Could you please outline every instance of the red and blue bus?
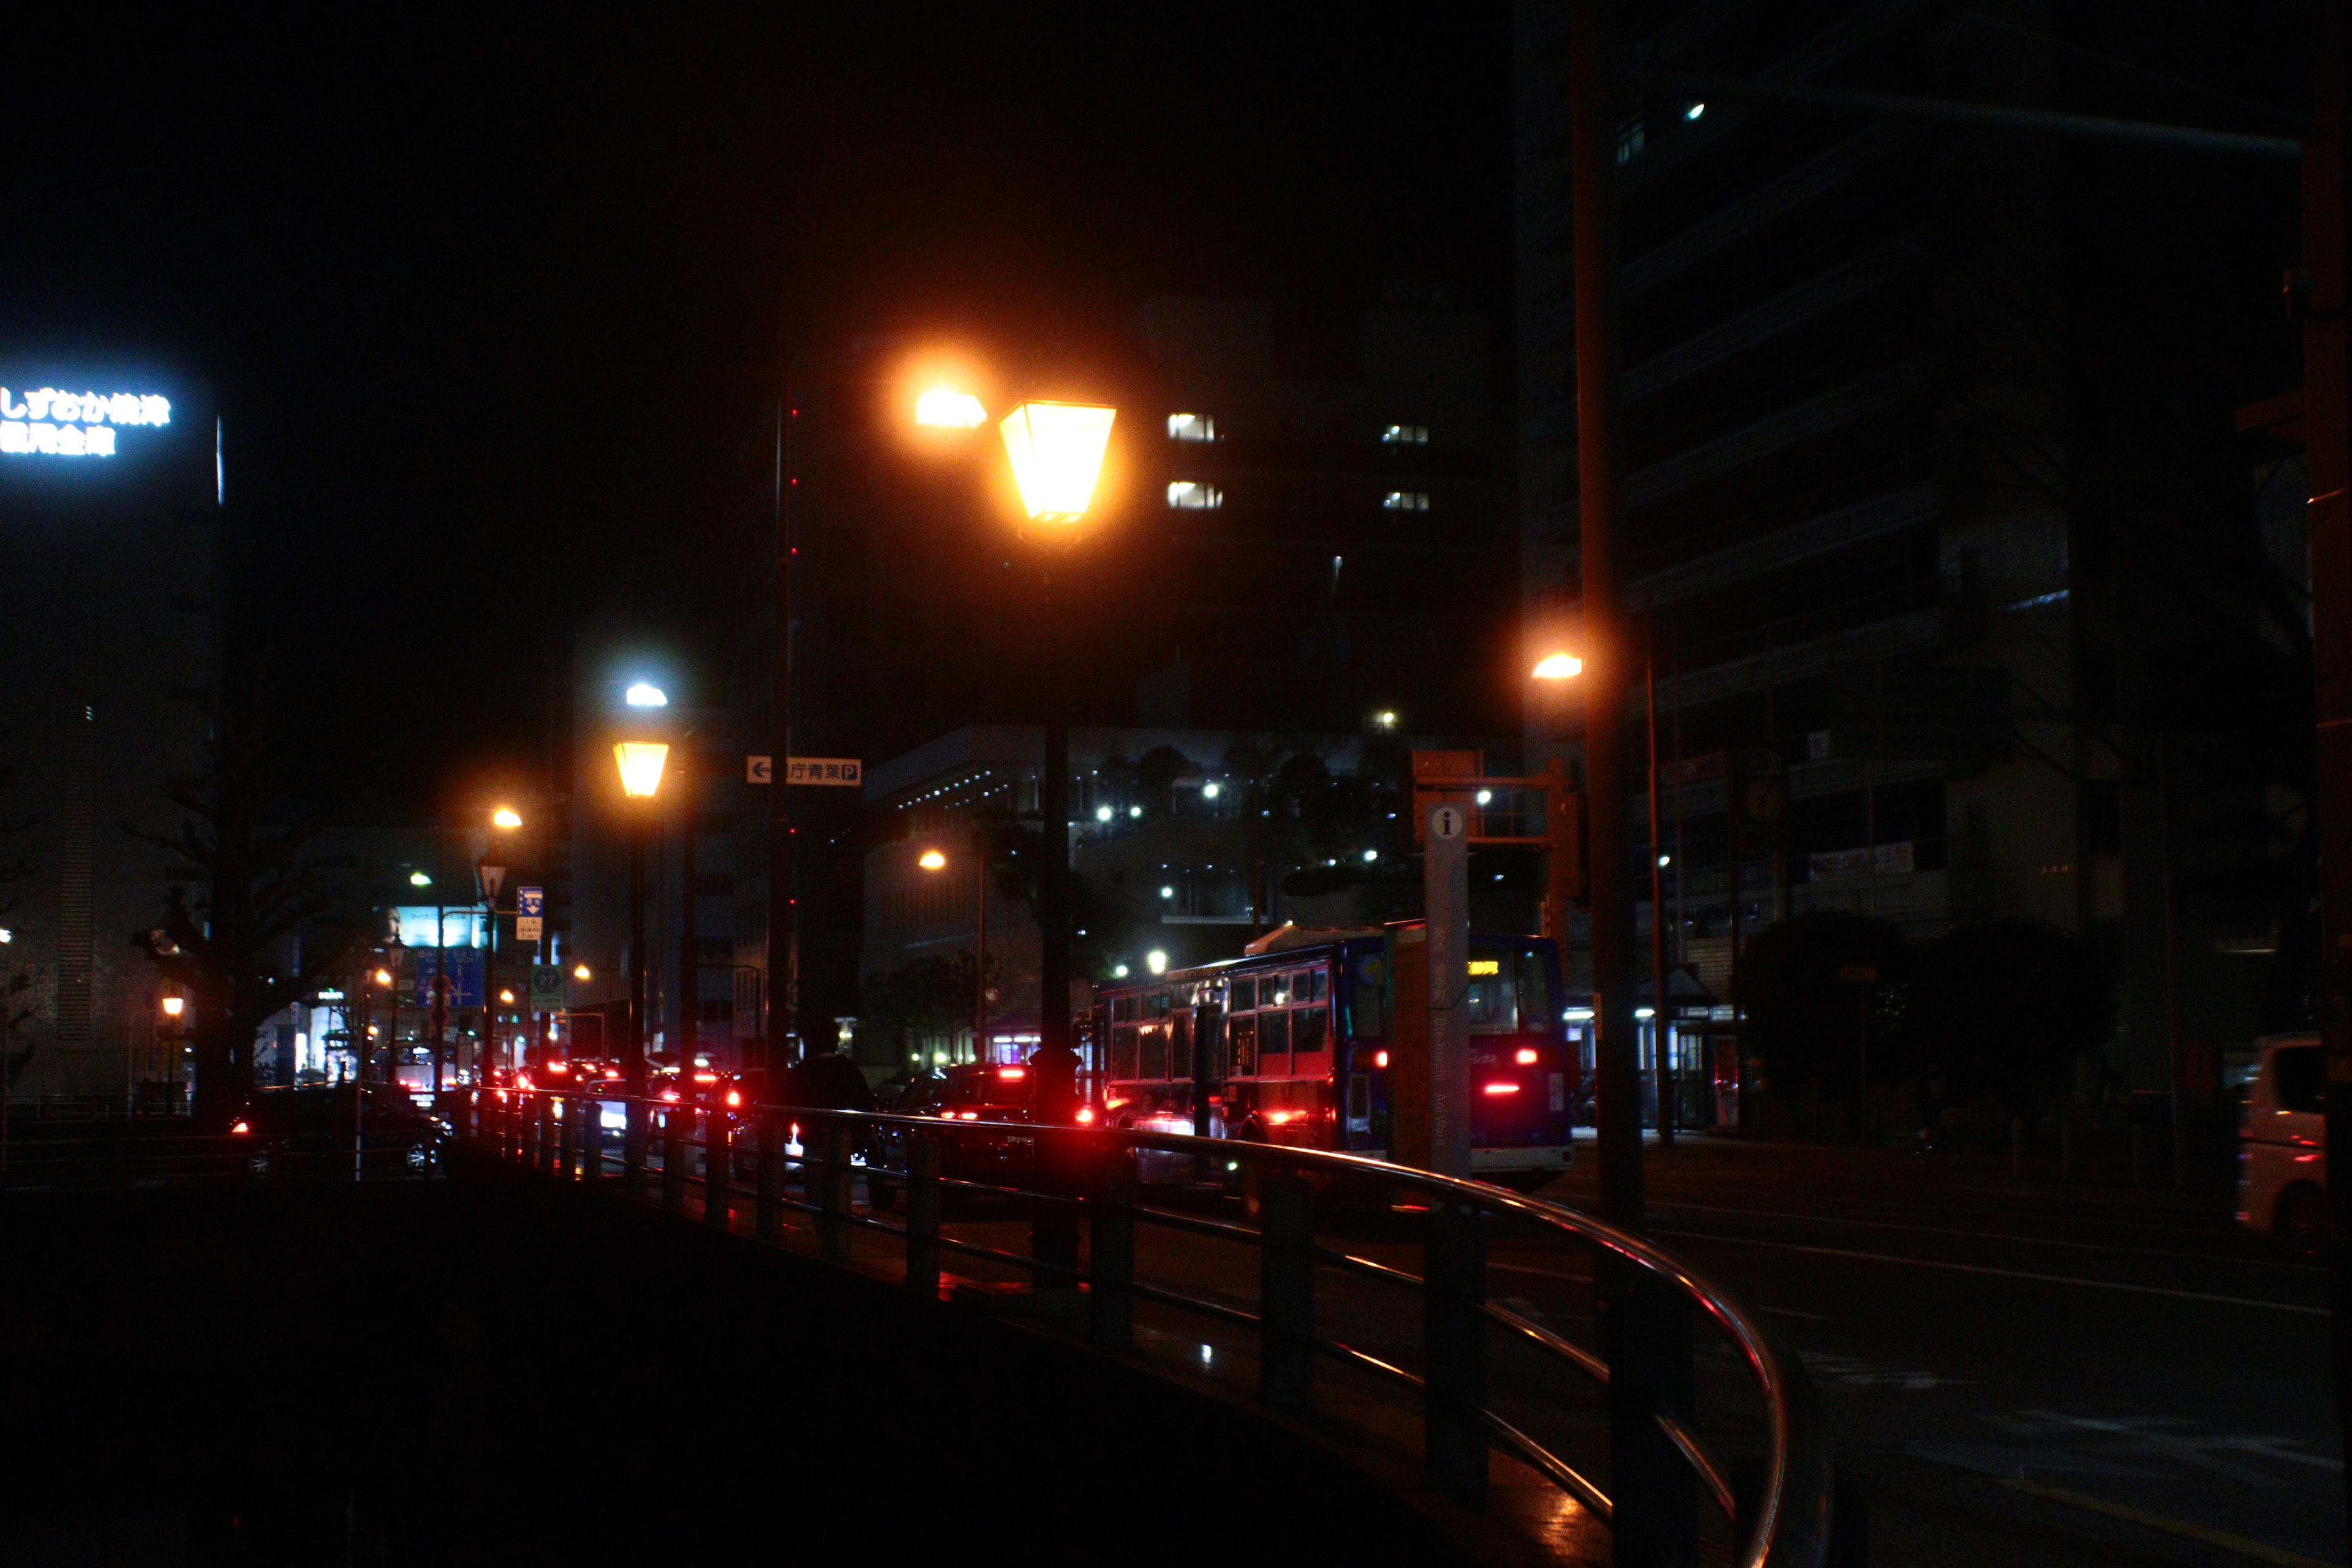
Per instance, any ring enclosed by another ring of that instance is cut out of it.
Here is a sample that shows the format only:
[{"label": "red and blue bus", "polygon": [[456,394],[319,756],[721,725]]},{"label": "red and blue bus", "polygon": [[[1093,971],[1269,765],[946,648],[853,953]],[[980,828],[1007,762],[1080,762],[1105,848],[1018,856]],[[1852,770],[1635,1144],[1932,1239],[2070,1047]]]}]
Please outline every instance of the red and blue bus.
[{"label": "red and blue bus", "polygon": [[[1407,1045],[1390,1026],[1395,1005],[1395,951],[1401,926],[1375,933],[1299,933],[1294,945],[1103,988],[1092,1015],[1093,1074],[1105,1126],[1221,1137],[1393,1158],[1392,1060]],[[1566,1034],[1558,949],[1549,938],[1474,934],[1468,961],[1473,1173],[1481,1179],[1531,1190],[1568,1167],[1579,1063]],[[1140,1173],[1145,1181],[1189,1179],[1190,1159],[1146,1152]]]}]

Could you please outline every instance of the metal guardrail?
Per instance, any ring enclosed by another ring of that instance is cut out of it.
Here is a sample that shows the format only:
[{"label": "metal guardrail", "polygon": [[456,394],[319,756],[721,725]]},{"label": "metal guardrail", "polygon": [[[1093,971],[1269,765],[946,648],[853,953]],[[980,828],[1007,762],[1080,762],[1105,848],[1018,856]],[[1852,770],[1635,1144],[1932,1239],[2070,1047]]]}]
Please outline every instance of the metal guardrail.
[{"label": "metal guardrail", "polygon": [[[812,1217],[822,1258],[845,1264],[858,1229],[898,1238],[908,1290],[936,1299],[945,1254],[977,1258],[1028,1273],[1041,1289],[1086,1286],[1088,1340],[1105,1348],[1131,1345],[1139,1300],[1255,1332],[1262,1399],[1280,1410],[1311,1407],[1315,1361],[1326,1358],[1420,1396],[1426,1469],[1439,1489],[1471,1495],[1486,1489],[1490,1442],[1513,1453],[1612,1528],[1621,1552],[1662,1562],[1689,1561],[1700,1494],[1725,1517],[1742,1568],[1819,1568],[1829,1550],[1833,1477],[1826,1431],[1808,1377],[1771,1334],[1680,1258],[1580,1212],[1496,1188],[1352,1155],[1147,1131],[947,1120],[787,1107],[726,1109],[520,1089],[476,1096],[466,1131],[484,1151],[570,1180],[617,1180],[629,1194],[685,1213],[689,1186],[701,1189],[704,1223],[729,1227],[739,1200],[750,1199],[756,1237],[780,1239],[786,1212]],[[1608,1405],[1610,1489],[1490,1406],[1486,1387],[1491,1330],[1599,1385]],[[1593,1256],[1598,1348],[1582,1347],[1486,1294],[1486,1233],[1499,1225],[1574,1243]],[[1692,1370],[1692,1312],[1727,1343],[1762,1401],[1765,1455],[1748,1498],[1700,1436]],[[1318,1243],[1313,1204],[1318,1182],[1372,1183],[1424,1200],[1421,1273]],[[1420,1297],[1422,1367],[1418,1373],[1315,1330],[1316,1273],[1325,1268]],[[1255,1247],[1261,1258],[1256,1310],[1135,1277],[1135,1227],[1140,1224]],[[1139,1202],[1138,1152],[1189,1156],[1201,1175],[1238,1176],[1255,1226]],[[1011,1201],[1033,1215],[1032,1251],[1024,1255],[941,1233],[943,1198],[955,1194]],[[943,1154],[967,1140],[1030,1141],[1029,1184],[1008,1185],[942,1175]],[[852,1185],[858,1170],[904,1190],[904,1224],[856,1211]],[[866,1164],[857,1152],[881,1135],[905,1148],[904,1165]],[[626,1121],[616,1160],[602,1115],[620,1103]],[[734,1167],[748,1141],[755,1182],[742,1186]],[[787,1172],[797,1174],[802,1198],[790,1197]],[[1081,1262],[1079,1222],[1091,1233]]]}]

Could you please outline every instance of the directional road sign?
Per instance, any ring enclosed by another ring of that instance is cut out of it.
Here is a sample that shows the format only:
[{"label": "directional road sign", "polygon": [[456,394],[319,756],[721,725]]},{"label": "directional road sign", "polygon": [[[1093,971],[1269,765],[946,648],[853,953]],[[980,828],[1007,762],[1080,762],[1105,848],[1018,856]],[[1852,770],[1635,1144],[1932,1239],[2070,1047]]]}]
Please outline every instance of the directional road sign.
[{"label": "directional road sign", "polygon": [[[790,757],[785,782],[789,784],[857,787],[862,785],[862,761],[854,758]],[[773,783],[772,756],[752,755],[747,757],[746,782],[756,784]]]}]

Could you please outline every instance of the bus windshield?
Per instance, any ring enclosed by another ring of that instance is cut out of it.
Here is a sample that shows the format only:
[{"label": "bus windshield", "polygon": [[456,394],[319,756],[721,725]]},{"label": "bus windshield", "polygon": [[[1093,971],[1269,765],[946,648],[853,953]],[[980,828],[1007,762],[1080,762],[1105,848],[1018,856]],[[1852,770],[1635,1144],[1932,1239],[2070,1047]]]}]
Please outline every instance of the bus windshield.
[{"label": "bus windshield", "polygon": [[1528,946],[1500,951],[1473,949],[1467,1002],[1470,1031],[1474,1036],[1549,1032],[1559,1014],[1541,952]]}]

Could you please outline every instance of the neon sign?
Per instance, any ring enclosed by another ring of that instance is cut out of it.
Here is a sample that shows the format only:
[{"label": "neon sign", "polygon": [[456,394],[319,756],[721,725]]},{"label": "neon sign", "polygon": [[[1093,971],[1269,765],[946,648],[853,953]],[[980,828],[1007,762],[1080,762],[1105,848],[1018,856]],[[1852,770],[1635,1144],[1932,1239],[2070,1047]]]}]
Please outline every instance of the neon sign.
[{"label": "neon sign", "polygon": [[24,392],[20,397],[0,385],[0,456],[113,457],[116,453],[117,427],[165,426],[172,420],[169,399],[152,395],[76,393],[47,387]]}]

